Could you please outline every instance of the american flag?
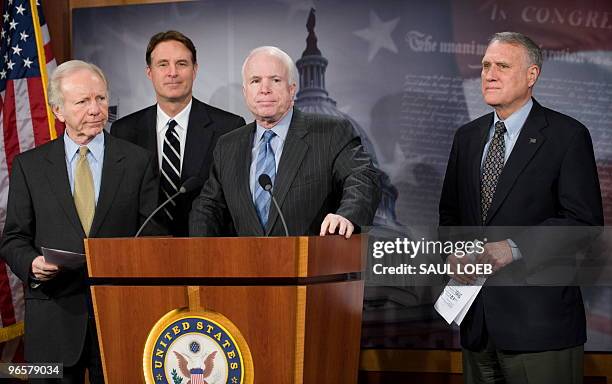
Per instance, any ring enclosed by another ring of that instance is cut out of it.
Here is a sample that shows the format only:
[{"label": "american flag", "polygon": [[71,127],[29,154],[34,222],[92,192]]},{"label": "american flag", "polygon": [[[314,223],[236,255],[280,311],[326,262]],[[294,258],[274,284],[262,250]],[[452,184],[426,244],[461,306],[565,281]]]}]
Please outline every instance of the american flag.
[{"label": "american flag", "polygon": [[[9,174],[14,157],[18,154],[57,137],[54,118],[46,102],[46,86],[48,75],[57,67],[52,53],[48,29],[44,19],[40,2],[35,0],[4,0],[1,8],[0,69],[0,231],[4,229],[9,183]],[[23,298],[23,284],[0,259],[0,343],[13,339],[23,334],[24,303]],[[11,361],[20,343],[14,341],[0,345],[0,361]]]}]

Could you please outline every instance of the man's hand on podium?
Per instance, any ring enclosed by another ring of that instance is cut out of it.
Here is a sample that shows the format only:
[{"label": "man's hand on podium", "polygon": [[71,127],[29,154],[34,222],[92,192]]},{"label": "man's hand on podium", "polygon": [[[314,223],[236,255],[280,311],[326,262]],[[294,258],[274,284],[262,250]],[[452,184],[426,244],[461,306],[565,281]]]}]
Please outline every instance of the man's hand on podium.
[{"label": "man's hand on podium", "polygon": [[347,219],[340,215],[330,213],[326,216],[321,225],[320,236],[324,236],[330,234],[335,234],[338,228],[338,234],[343,236],[347,239],[350,238],[354,230],[353,224]]}]

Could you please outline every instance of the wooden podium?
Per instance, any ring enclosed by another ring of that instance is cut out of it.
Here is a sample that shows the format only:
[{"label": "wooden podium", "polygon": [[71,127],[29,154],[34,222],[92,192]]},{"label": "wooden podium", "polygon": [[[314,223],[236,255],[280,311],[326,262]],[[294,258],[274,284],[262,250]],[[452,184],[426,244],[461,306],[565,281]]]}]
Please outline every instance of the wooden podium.
[{"label": "wooden podium", "polygon": [[170,311],[180,308],[212,310],[225,316],[238,328],[248,345],[252,357],[253,379],[244,382],[273,384],[302,383],[356,383],[358,371],[363,293],[361,238],[357,235],[348,240],[338,236],[323,237],[231,238],[152,238],[130,239],[86,239],[87,262],[106,383],[144,383],[143,356],[146,341],[149,333],[158,320]]}]

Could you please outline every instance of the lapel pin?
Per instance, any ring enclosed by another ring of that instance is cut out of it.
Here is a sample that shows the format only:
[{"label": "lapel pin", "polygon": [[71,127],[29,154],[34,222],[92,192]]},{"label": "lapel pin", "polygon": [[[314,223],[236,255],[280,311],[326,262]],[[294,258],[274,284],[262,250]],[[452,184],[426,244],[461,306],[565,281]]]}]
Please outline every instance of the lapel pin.
[{"label": "lapel pin", "polygon": [[535,138],[530,138],[529,141],[530,144],[535,144],[537,141],[537,139]]}]

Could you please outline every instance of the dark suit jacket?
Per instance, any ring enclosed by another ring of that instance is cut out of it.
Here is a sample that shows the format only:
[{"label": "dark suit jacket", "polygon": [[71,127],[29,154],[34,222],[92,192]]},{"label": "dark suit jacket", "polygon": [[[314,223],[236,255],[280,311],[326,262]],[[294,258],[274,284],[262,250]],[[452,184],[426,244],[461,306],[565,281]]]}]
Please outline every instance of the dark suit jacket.
[{"label": "dark suit jacket", "polygon": [[[212,151],[221,135],[246,124],[245,120],[241,117],[203,103],[193,98],[189,119],[187,134],[181,173],[181,184],[190,177],[197,176],[206,182],[212,160]],[[156,127],[157,123],[157,104],[124,117],[114,122],[111,127],[111,134],[115,136],[131,142],[151,151],[158,160],[158,151]],[[177,216],[174,223],[168,225],[171,234],[178,237],[188,236],[188,219],[191,208],[192,202],[200,193],[200,188],[177,198]],[[154,172],[159,173],[159,169],[157,165]],[[160,193],[160,197],[164,195]]]},{"label": "dark suit jacket", "polygon": [[[52,248],[84,253],[84,232],[74,205],[68,177],[64,146],[64,135],[57,139],[14,158],[11,175],[6,222],[0,254],[14,272],[25,284],[26,313],[25,318],[25,346],[26,360],[32,362],[61,362],[68,366],[76,363],[84,345],[88,319],[89,294],[85,278],[87,274],[85,266],[75,271],[60,271],[56,277],[34,289],[28,284],[32,262],[41,252],[41,247]],[[150,153],[130,143],[115,138],[105,133],[105,149],[99,196],[91,229],[91,237],[120,237],[133,236],[142,222],[154,209],[157,203],[157,180],[153,172],[154,161]]]},{"label": "dark suit jacket", "polygon": [[[541,106],[536,100],[500,177],[485,226],[594,226],[603,225],[602,201],[591,139],[586,127],[572,118]],[[461,341],[464,348],[477,350],[486,344],[486,335],[492,338],[498,349],[516,351],[538,351],[560,349],[583,344],[586,339],[585,313],[579,287],[489,286],[485,285],[461,325]],[[483,151],[493,119],[492,112],[463,126],[456,132],[447,168],[439,209],[441,226],[480,226],[480,173]],[[538,261],[529,251],[533,238],[519,235],[514,239],[523,254],[522,259],[505,267],[530,271]]]},{"label": "dark suit jacket", "polygon": [[[369,156],[364,150],[359,137],[354,133],[350,122],[333,117],[303,113],[295,108],[279,163],[274,188],[274,194],[285,216],[290,235],[318,235],[322,221],[328,213],[336,213],[345,217],[358,227],[371,224],[380,199],[380,176]],[[221,137],[215,150],[211,174],[200,195],[194,202],[190,220],[190,235],[195,236],[214,236],[234,234],[245,236],[284,235],[284,231],[276,209],[272,204],[265,233],[258,219],[249,185],[249,176],[251,161],[251,152],[256,124],[252,123]],[[234,229],[227,227],[228,222]]]}]

